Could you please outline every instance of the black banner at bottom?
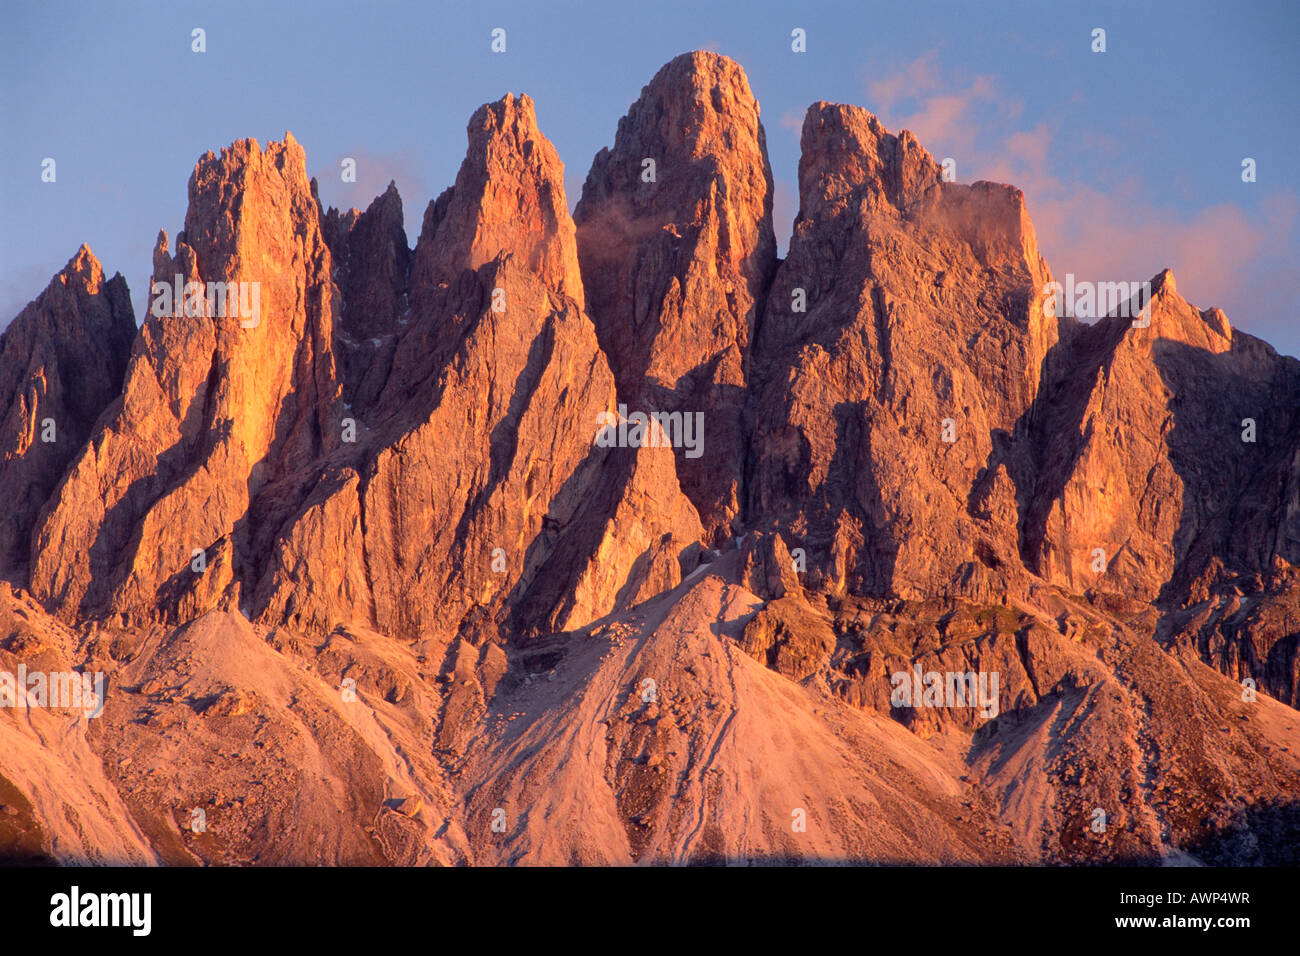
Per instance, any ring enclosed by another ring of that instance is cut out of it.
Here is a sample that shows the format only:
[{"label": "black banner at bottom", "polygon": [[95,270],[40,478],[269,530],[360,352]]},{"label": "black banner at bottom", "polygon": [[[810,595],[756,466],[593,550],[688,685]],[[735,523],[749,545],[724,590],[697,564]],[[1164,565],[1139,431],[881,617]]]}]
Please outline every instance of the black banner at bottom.
[{"label": "black banner at bottom", "polygon": [[567,944],[587,939],[607,942],[644,933],[648,942],[659,934],[693,944],[714,938],[733,944],[748,937],[772,947],[787,935],[806,944],[826,934],[868,934],[871,943],[915,943],[920,937],[973,940],[1046,932],[1071,940],[1184,940],[1192,933],[1224,945],[1280,937],[1294,929],[1293,872],[1264,869],[1140,868],[860,868],[834,867],[685,869],[640,867],[613,869],[229,869],[49,868],[0,870],[0,910],[7,940],[80,943],[111,939],[127,946],[272,943],[373,944],[377,933],[407,931],[446,940],[448,931],[500,945],[514,938],[533,943],[552,933]]}]

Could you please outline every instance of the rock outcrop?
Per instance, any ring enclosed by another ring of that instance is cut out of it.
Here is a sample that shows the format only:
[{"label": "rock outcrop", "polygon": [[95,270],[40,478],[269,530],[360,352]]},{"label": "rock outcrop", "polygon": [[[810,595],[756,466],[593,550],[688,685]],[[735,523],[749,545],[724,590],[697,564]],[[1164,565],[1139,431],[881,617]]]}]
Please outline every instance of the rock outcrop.
[{"label": "rock outcrop", "polygon": [[1003,185],[944,183],[940,167],[908,132],[892,135],[865,109],[821,103],[811,107],[804,121],[799,176],[801,205],[788,255],[775,276],[755,346],[750,506],[755,527],[782,532],[807,551],[809,586],[834,593],[920,595],[958,593],[982,600],[1007,593],[1018,573],[1016,489],[1000,459],[1032,405],[1048,351],[1056,339],[1055,320],[1042,315],[1038,290],[1049,280],[1020,191]]},{"label": "rock outcrop", "polygon": [[597,153],[575,213],[579,255],[593,320],[615,375],[619,396],[632,409],[703,414],[705,434],[702,452],[676,451],[682,487],[699,511],[709,540],[715,545],[730,536],[741,511],[746,442],[744,408],[754,323],[777,260],[771,216],[773,187],[759,107],[738,64],[714,54],[698,52],[681,55],[660,70],[619,123],[614,147]]},{"label": "rock outcrop", "polygon": [[183,621],[212,606],[237,606],[242,582],[254,577],[259,555],[249,547],[249,506],[267,483],[306,465],[337,441],[338,386],[332,351],[334,285],[300,146],[288,135],[264,150],[251,138],[199,160],[189,184],[189,210],[173,256],[164,232],[157,239],[149,313],[134,343],[122,394],[75,460],[34,535],[31,577],[32,593],[67,619],[120,615],[125,619]]},{"label": "rock outcrop", "polygon": [[1232,328],[1219,309],[1196,310],[1179,295],[1173,274],[1167,271],[1151,279],[1145,312],[1134,306],[1091,325],[1064,320],[1062,338],[1037,401],[1032,427],[1013,467],[1030,488],[1021,523],[1021,542],[1028,568],[1073,593],[1098,590],[1157,605],[1166,611],[1160,634],[1180,645],[1197,649],[1204,660],[1237,679],[1249,679],[1283,701],[1296,702],[1298,628],[1289,609],[1296,607],[1295,569],[1300,563],[1300,362],[1279,355],[1261,341]]},{"label": "rock outcrop", "polygon": [[502,100],[479,107],[468,124],[469,149],[455,184],[427,207],[413,265],[411,284],[417,294],[427,294],[429,289],[467,269],[476,269],[508,250],[521,266],[582,308],[584,299],[573,226],[563,188],[563,166],[552,144],[538,133],[533,103],[527,95],[516,98],[508,93]]},{"label": "rock outcrop", "polygon": [[430,206],[412,267],[412,290],[417,296],[409,330],[402,330],[386,381],[368,415],[357,414],[358,440],[329,460],[300,512],[277,536],[251,612],[262,619],[315,630],[354,620],[420,645],[437,660],[460,638],[472,645],[577,626],[680,581],[682,556],[701,533],[695,511],[677,490],[671,452],[665,448],[604,448],[596,443],[602,416],[615,411],[614,381],[586,313],[559,159],[537,127],[530,99],[509,97],[479,109],[468,127],[469,146],[456,185]]},{"label": "rock outcrop", "polygon": [[1055,375],[1038,400],[1043,410],[1036,459],[1042,463],[1023,534],[1031,565],[1038,574],[1075,592],[1096,587],[1148,601],[1186,589],[1213,556],[1240,574],[1270,571],[1275,557],[1300,564],[1300,501],[1287,502],[1287,472],[1294,464],[1300,420],[1300,363],[1277,356],[1262,343],[1233,329],[1219,310],[1197,311],[1178,294],[1173,275],[1167,270],[1150,281],[1151,298],[1141,318],[1113,315],[1093,325],[1072,327]]},{"label": "rock outcrop", "polygon": [[340,317],[335,324],[335,352],[342,381],[344,403],[350,408],[365,409],[372,407],[394,361],[398,333],[408,320],[411,255],[405,232],[401,198],[393,181],[363,214],[354,209],[342,214],[334,208],[323,214],[322,232],[331,252],[335,281],[341,293]]},{"label": "rock outcrop", "polygon": [[108,280],[90,249],[84,244],[41,294],[17,316],[0,337],[0,486],[5,489],[6,509],[0,524],[0,577],[26,582],[30,536],[41,510],[106,407],[120,394],[131,345],[136,331],[127,284],[119,273]]}]

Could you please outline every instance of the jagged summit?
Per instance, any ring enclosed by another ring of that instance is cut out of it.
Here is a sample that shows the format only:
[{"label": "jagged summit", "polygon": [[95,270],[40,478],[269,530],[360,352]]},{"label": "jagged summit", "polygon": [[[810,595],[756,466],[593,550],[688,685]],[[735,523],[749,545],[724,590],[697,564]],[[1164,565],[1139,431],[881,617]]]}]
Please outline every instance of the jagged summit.
[{"label": "jagged summit", "polygon": [[698,52],[677,57],[657,73],[619,123],[613,147],[602,149],[595,157],[575,213],[579,255],[591,313],[603,349],[610,358],[621,400],[648,411],[709,410],[711,462],[676,454],[682,488],[702,515],[710,542],[721,543],[735,531],[742,506],[741,482],[744,469],[744,397],[749,379],[750,351],[761,300],[775,267],[776,248],[771,218],[773,186],[758,105],[739,64],[714,54]]},{"label": "jagged summit", "polygon": [[69,272],[86,273],[93,277],[91,283],[96,290],[103,275],[103,268],[88,245],[83,242],[64,268],[55,277],[61,277],[61,281],[66,281]]},{"label": "jagged summit", "polygon": [[1224,313],[1216,308],[1200,310],[1188,303],[1178,291],[1173,271],[1166,268],[1150,280],[1150,316],[1155,336],[1172,340],[1217,354],[1230,350],[1233,331]]},{"label": "jagged summit", "polygon": [[467,128],[468,148],[455,184],[427,207],[412,268],[412,286],[420,290],[454,279],[460,270],[474,269],[505,251],[517,257],[521,263],[582,306],[585,297],[578,265],[573,225],[563,187],[563,166],[552,144],[538,131],[532,99],[508,94],[499,101],[483,105],[473,114]]},{"label": "jagged summit", "polygon": [[[0,483],[10,503],[0,542],[0,672],[27,665],[104,672],[109,689],[102,718],[55,708],[0,712],[0,786],[15,826],[57,861],[404,864],[861,861],[878,863],[1293,862],[1300,760],[1300,364],[1184,301],[1168,269],[1150,280],[1145,323],[1109,307],[1092,323],[1044,306],[1054,282],[1018,188],[949,182],[923,145],[856,106],[814,102],[803,123],[798,216],[787,257],[778,262],[771,218],[773,183],[758,102],[737,62],[694,51],[658,70],[595,157],[571,219],[559,160],[527,97],[510,94],[473,112],[457,181],[428,205],[412,252],[394,181],[363,210],[323,209],[298,142],[242,140],[197,161],[182,230],[158,233],[139,330],[126,288],[83,247],[0,336]],[[969,699],[930,699],[929,677],[971,679]],[[204,805],[220,840],[192,833],[177,814]],[[1109,814],[1104,834],[1088,827],[1096,807]]]},{"label": "jagged summit", "polygon": [[[808,216],[816,217],[846,201],[848,194],[865,189],[868,195],[883,198],[903,210],[919,199],[926,190],[940,183],[943,174],[940,166],[907,129],[896,135],[890,134],[873,114],[862,108],[848,105],[819,102],[810,106],[805,116],[801,134],[800,185],[801,215],[804,211],[803,200],[809,200]],[[808,175],[814,179],[805,186]]]},{"label": "jagged summit", "polygon": [[84,242],[38,297],[26,306],[0,336],[0,482],[9,505],[0,527],[0,576],[26,584],[31,532],[40,511],[62,477],[74,452],[86,439],[96,419],[119,394],[135,328],[128,286],[120,273],[105,281],[103,267]]},{"label": "jagged summit", "polygon": [[[236,559],[244,562],[248,505],[263,484],[320,454],[335,432],[326,429],[336,397],[328,252],[321,236],[301,147],[288,136],[262,150],[252,138],[200,158],[191,177],[185,227],[170,254],[165,231],[158,236],[149,314],[138,332],[118,403],[97,422],[91,444],[77,451],[64,481],[44,509],[33,539],[31,590],[68,618],[117,614],[129,619],[185,619],[219,599],[237,601]],[[196,550],[215,566],[213,575],[185,574]],[[182,295],[161,296],[156,287],[173,288],[179,274]],[[204,293],[185,302],[184,283],[192,283]],[[220,301],[205,294],[214,282],[226,292]]]},{"label": "jagged summit", "polygon": [[344,404],[361,410],[375,402],[395,353],[397,336],[411,311],[409,293],[411,254],[407,242],[402,201],[394,180],[363,212],[353,209],[342,215],[332,206],[321,218],[322,235],[331,252],[332,276],[339,292],[339,320],[336,324],[335,354],[339,363]]}]

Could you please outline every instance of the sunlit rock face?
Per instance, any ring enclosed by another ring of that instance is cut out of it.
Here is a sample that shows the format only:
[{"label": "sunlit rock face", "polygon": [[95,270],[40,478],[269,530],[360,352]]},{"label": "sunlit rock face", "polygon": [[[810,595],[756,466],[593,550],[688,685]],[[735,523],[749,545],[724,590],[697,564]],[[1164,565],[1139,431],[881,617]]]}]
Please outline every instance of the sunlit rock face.
[{"label": "sunlit rock face", "polygon": [[[508,95],[473,112],[457,181],[429,204],[412,250],[394,183],[362,210],[323,209],[298,143],[242,140],[196,164],[183,232],[158,238],[137,329],[126,287],[83,248],[0,336],[0,479],[11,506],[1,524],[0,705],[0,860],[139,864],[1128,863],[1295,864],[1300,755],[1300,364],[1183,300],[1167,270],[1091,324],[1059,305],[1021,193],[1009,185],[952,183],[916,139],[854,106],[814,103],[803,122],[798,214],[787,258],[775,259],[771,178],[757,102],[739,65],[712,53],[678,56],[648,83],[593,164],[571,219],[559,157],[525,96]],[[6,678],[20,670],[102,676],[103,701],[8,707]]]},{"label": "sunlit rock face", "polygon": [[710,543],[721,543],[736,529],[742,507],[747,438],[745,404],[750,378],[750,356],[757,316],[777,260],[771,215],[773,187],[759,107],[738,64],[724,57],[700,52],[679,56],[659,71],[619,123],[614,145],[596,155],[575,213],[579,254],[590,312],[613,371],[620,396],[632,409],[704,414],[705,435],[702,453],[691,455],[682,447],[675,454],[682,488],[699,511]]}]

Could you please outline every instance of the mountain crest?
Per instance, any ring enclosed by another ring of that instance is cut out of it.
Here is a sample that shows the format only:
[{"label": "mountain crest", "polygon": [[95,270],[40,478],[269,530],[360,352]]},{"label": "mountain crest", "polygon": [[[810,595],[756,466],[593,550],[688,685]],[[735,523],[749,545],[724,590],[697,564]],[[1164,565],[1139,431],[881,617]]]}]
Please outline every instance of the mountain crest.
[{"label": "mountain crest", "polygon": [[1224,313],[1216,308],[1199,310],[1186,301],[1178,291],[1172,270],[1164,269],[1150,280],[1150,303],[1148,310],[1153,337],[1175,341],[1216,354],[1231,350],[1233,331]]},{"label": "mountain crest", "polygon": [[801,156],[799,169],[801,217],[819,218],[842,208],[852,194],[864,192],[866,197],[887,201],[904,211],[942,180],[942,168],[907,129],[896,135],[889,133],[874,114],[860,107],[823,102],[811,104],[806,114],[801,132]]},{"label": "mountain crest", "polygon": [[498,101],[481,106],[472,116],[467,128],[468,147],[455,184],[427,207],[413,263],[412,287],[421,291],[453,280],[462,270],[475,269],[507,250],[551,287],[583,306],[584,296],[578,263],[574,229],[563,187],[563,166],[552,144],[538,131],[532,98],[508,94]]},{"label": "mountain crest", "polygon": [[[118,407],[99,421],[91,444],[79,452],[35,532],[31,584],[33,592],[71,617],[118,613],[130,620],[181,619],[219,603],[238,601],[239,576],[257,565],[242,530],[251,500],[262,487],[320,455],[336,433],[334,406],[338,388],[332,350],[333,296],[329,252],[323,240],[301,148],[289,134],[264,150],[250,138],[200,158],[190,179],[185,227],[170,254],[166,232],[158,234],[148,312],[133,348]],[[212,574],[193,573],[196,552],[215,565]]]},{"label": "mountain crest", "polygon": [[677,469],[682,489],[699,510],[710,540],[719,544],[735,532],[743,501],[745,392],[749,382],[750,350],[760,306],[777,262],[771,214],[773,186],[759,106],[738,63],[715,54],[699,52],[679,56],[660,70],[619,122],[614,144],[595,156],[577,209],[578,247],[590,311],[622,399],[645,411],[707,415],[710,458],[690,457],[678,450]]},{"label": "mountain crest", "polygon": [[[1141,322],[1114,309],[1044,309],[1051,282],[1021,190],[992,182],[956,183],[914,137],[851,105],[813,103],[803,123],[798,216],[786,258],[776,259],[772,177],[759,105],[739,64],[693,51],[659,69],[595,157],[571,219],[559,159],[526,96],[507,95],[474,111],[455,184],[429,203],[412,253],[395,181],[362,210],[324,209],[297,140],[240,140],[195,164],[183,230],[157,233],[143,325],[136,330],[126,286],[83,247],[0,336],[0,573],[32,593],[0,588],[0,674],[26,657],[107,675],[103,720],[55,710],[0,718],[0,796],[51,857],[204,863],[1063,862],[1159,861],[1176,851],[1209,861],[1292,861],[1300,771],[1294,715],[1300,697],[1300,364],[1184,301],[1168,269],[1154,277]],[[216,840],[189,831],[180,816],[197,805],[210,808]]]},{"label": "mountain crest", "polygon": [[0,337],[0,483],[9,502],[0,525],[0,576],[24,580],[29,554],[30,535],[43,505],[57,486],[75,452],[89,435],[97,418],[120,393],[135,330],[129,291],[121,274],[105,281],[102,265],[84,242],[38,297],[17,316]]}]

